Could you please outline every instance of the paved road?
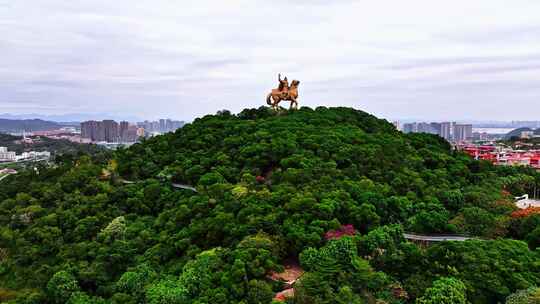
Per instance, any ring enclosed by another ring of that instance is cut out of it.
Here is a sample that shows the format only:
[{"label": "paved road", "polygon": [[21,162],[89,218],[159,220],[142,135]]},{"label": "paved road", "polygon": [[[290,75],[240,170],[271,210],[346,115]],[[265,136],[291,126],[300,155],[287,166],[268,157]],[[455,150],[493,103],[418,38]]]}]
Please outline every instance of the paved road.
[{"label": "paved road", "polygon": [[0,177],[0,181],[1,181],[11,175],[14,175],[18,173],[9,173],[5,175]]},{"label": "paved road", "polygon": [[[189,185],[177,183],[172,183],[171,185],[173,188],[190,190],[198,193],[197,189],[194,187]],[[132,184],[136,183],[136,181],[132,181],[121,179],[122,183],[127,184]]]},{"label": "paved road", "polygon": [[464,236],[454,235],[421,235],[408,233],[404,233],[404,235],[405,239],[410,240],[425,241],[432,242],[453,241],[465,241],[474,238]]},{"label": "paved road", "polygon": [[30,162],[35,162],[50,161],[50,158],[38,158],[36,159],[27,159],[19,161],[11,162],[0,162],[0,166],[3,165],[7,165],[18,164]]},{"label": "paved road", "polygon": [[2,167],[8,165],[15,165],[29,163],[36,163],[45,161],[49,161],[52,159],[48,158],[39,158],[35,159],[30,159],[22,160],[14,162],[2,162],[0,163],[0,167]]},{"label": "paved road", "polygon": [[190,190],[196,192],[198,192],[196,188],[188,185],[176,183],[171,183],[172,187],[181,189],[185,189]]}]

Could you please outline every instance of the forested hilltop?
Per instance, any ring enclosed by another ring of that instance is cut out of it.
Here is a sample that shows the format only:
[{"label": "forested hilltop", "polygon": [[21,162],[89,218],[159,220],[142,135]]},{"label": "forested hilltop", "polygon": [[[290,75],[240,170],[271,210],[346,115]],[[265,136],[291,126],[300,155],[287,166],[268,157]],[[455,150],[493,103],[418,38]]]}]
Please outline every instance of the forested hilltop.
[{"label": "forested hilltop", "polygon": [[[540,296],[540,248],[540,215],[517,213],[512,197],[532,191],[540,182],[540,175],[531,169],[512,167],[495,167],[489,163],[476,161],[452,149],[441,137],[425,134],[403,134],[388,123],[364,112],[346,108],[304,108],[278,114],[264,107],[242,111],[237,116],[225,111],[200,118],[178,130],[117,151],[111,158],[90,155],[63,159],[56,166],[25,171],[0,183],[0,301],[16,303],[189,303],[196,304],[237,303],[247,304],[270,303],[283,290],[290,291],[284,301],[295,304],[344,303],[534,303]],[[405,241],[404,231],[425,234],[464,234],[476,239],[462,242],[442,242],[425,246]],[[280,274],[291,268],[302,274],[293,285],[280,281]]]}]

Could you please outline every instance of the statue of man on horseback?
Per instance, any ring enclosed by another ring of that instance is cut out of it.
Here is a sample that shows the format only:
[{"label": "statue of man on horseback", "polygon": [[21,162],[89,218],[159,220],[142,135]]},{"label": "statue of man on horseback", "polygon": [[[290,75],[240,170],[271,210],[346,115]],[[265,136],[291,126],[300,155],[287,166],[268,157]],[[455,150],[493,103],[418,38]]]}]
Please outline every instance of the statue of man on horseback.
[{"label": "statue of man on horseback", "polygon": [[281,80],[281,74],[278,74],[278,83],[279,81],[278,90],[283,93],[282,94],[283,98],[286,98],[288,94],[289,86],[288,80],[286,76],[285,76],[283,80]]},{"label": "statue of man on horseback", "polygon": [[297,99],[298,97],[298,86],[300,82],[297,80],[292,80],[290,87],[286,76],[284,79],[281,79],[281,74],[278,74],[278,80],[279,84],[277,89],[272,89],[271,93],[267,94],[267,104],[272,106],[273,110],[277,110],[281,101],[284,100],[290,101],[290,109],[296,108],[298,107]]}]

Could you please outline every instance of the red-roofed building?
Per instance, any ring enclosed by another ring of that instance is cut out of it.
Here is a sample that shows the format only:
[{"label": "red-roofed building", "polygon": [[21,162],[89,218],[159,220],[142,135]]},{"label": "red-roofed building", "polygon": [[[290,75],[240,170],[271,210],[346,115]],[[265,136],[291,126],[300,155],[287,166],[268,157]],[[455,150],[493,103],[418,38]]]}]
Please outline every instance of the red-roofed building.
[{"label": "red-roofed building", "polygon": [[465,146],[457,146],[457,148],[474,158],[478,160],[485,160],[491,162],[496,165],[525,166],[529,166],[540,169],[540,151],[534,150],[527,150],[529,151],[519,150],[503,149],[495,146],[485,145],[467,145]]}]

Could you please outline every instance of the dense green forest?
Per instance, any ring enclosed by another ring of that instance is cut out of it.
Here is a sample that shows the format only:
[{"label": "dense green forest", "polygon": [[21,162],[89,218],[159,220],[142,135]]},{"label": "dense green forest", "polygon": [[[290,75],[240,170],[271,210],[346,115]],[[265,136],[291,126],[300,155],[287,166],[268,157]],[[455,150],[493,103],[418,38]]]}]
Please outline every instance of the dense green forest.
[{"label": "dense green forest", "polygon": [[[271,279],[270,274],[283,272],[287,264],[298,264],[305,272],[294,285],[294,296],[285,300],[289,304],[355,303],[535,303],[540,297],[540,214],[514,218],[513,196],[527,193],[540,183],[540,175],[532,169],[512,167],[495,167],[489,163],[476,161],[455,150],[443,138],[426,134],[403,134],[388,123],[364,112],[346,108],[304,108],[276,113],[265,107],[247,109],[236,115],[223,111],[200,118],[178,130],[117,151],[114,155],[92,154],[61,158],[55,166],[21,172],[0,183],[0,301],[14,303],[191,303],[196,304],[237,303],[248,304],[271,303],[276,293],[286,289],[286,283]],[[459,234],[471,236],[473,241],[415,244],[404,239],[404,232],[427,234]],[[198,191],[174,187],[178,184],[194,186]]]}]

